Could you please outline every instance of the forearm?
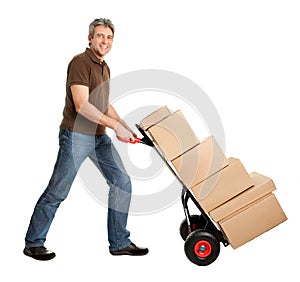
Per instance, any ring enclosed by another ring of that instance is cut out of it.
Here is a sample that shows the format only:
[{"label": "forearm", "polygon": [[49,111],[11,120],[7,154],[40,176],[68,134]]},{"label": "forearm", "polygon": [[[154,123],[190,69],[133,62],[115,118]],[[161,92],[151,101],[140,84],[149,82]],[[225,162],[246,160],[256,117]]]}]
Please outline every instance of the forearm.
[{"label": "forearm", "polygon": [[93,122],[110,128],[113,129],[115,128],[118,122],[117,120],[104,114],[100,111],[92,104],[89,101],[89,89],[87,86],[79,85],[72,85],[71,88],[72,95],[75,107],[76,112],[78,113],[87,119]]},{"label": "forearm", "polygon": [[[118,137],[121,138],[122,141],[127,142],[135,137],[135,134],[129,129],[127,129],[128,127],[125,122],[125,125],[121,122],[119,117],[116,113],[116,115],[109,116],[108,114],[104,114],[99,111],[96,107],[88,102],[86,102],[80,109],[78,112],[80,114],[91,121],[113,129]],[[109,111],[106,112],[109,113]]]},{"label": "forearm", "polygon": [[107,112],[107,116],[117,121],[123,125],[126,129],[133,133],[132,129],[128,126],[126,122],[122,119],[120,117],[112,105],[110,105]]},{"label": "forearm", "polygon": [[108,127],[112,129],[116,132],[116,135],[127,142],[133,139],[133,133],[128,127],[125,122],[125,125],[117,113],[111,105],[109,107],[105,114],[100,111],[92,104],[88,101],[89,95],[89,88],[85,86],[81,85],[71,85],[72,96],[74,101],[76,112],[92,122]]},{"label": "forearm", "polygon": [[107,116],[115,120],[120,121],[121,121],[121,118],[120,117],[112,105],[109,105],[107,112]]},{"label": "forearm", "polygon": [[119,121],[112,116],[106,115],[104,114],[95,107],[95,106],[88,102],[86,102],[80,109],[80,110],[78,113],[82,115],[82,116],[95,123],[97,123],[110,128],[113,129],[114,129]]}]

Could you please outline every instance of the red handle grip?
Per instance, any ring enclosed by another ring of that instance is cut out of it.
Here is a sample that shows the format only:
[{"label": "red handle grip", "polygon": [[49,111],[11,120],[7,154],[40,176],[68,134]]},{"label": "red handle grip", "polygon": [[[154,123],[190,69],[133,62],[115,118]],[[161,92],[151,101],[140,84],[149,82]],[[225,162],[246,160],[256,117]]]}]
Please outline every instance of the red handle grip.
[{"label": "red handle grip", "polygon": [[141,139],[136,137],[135,136],[134,140],[129,140],[129,141],[117,136],[118,140],[122,142],[134,144],[142,142],[141,141]]}]

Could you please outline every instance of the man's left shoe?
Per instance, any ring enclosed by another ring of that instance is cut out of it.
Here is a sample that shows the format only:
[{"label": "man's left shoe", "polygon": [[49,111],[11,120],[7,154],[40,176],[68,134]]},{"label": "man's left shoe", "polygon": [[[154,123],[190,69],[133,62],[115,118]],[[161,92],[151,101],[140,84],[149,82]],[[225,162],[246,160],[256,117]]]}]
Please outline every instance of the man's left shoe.
[{"label": "man's left shoe", "polygon": [[111,251],[109,252],[113,255],[122,255],[139,256],[145,255],[149,252],[148,248],[142,248],[138,247],[133,243],[132,243],[127,247],[119,250]]}]

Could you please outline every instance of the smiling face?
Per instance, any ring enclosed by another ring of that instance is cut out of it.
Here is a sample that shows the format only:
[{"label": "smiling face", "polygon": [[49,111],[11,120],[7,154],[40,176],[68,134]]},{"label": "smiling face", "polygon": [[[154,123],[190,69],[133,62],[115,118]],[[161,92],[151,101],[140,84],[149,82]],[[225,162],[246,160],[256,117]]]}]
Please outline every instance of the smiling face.
[{"label": "smiling face", "polygon": [[109,52],[112,47],[113,37],[113,33],[111,29],[102,25],[97,25],[99,26],[96,26],[94,31],[94,35],[92,36],[89,35],[88,38],[90,44],[90,48],[95,55],[101,60],[103,60],[104,56]]}]

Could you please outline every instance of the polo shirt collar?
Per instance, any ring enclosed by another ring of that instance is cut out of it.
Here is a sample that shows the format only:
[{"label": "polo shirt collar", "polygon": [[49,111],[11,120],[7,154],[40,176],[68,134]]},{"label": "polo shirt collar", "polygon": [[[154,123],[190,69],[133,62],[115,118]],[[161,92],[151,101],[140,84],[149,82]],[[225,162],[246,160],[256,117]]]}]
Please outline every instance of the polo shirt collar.
[{"label": "polo shirt collar", "polygon": [[94,62],[98,64],[105,64],[105,63],[104,59],[102,62],[99,58],[97,58],[93,52],[92,52],[90,48],[86,48],[86,51],[85,52],[90,59]]}]

